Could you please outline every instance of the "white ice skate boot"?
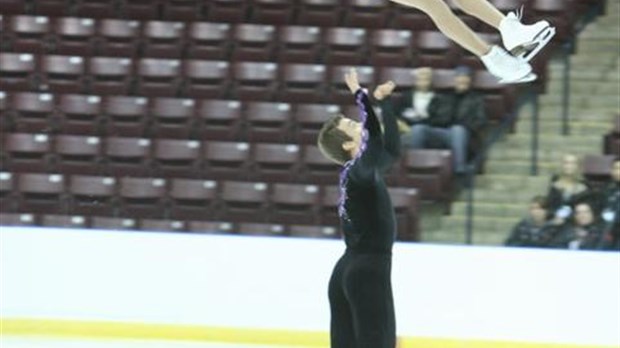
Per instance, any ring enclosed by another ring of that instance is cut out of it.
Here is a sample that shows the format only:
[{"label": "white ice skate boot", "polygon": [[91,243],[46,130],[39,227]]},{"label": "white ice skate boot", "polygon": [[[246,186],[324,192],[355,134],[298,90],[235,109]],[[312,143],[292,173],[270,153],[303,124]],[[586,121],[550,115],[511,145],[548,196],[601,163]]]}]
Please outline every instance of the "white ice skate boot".
[{"label": "white ice skate boot", "polygon": [[549,22],[542,20],[530,25],[525,25],[520,22],[522,13],[520,9],[518,12],[510,12],[500,23],[499,29],[504,46],[511,54],[529,61],[543,48],[548,44],[555,34],[555,28],[551,26]]},{"label": "white ice skate boot", "polygon": [[521,58],[514,57],[498,46],[492,46],[491,50],[480,58],[490,73],[497,77],[500,83],[506,84],[511,83],[524,83],[534,81],[537,76],[532,71],[532,67],[528,62]]}]

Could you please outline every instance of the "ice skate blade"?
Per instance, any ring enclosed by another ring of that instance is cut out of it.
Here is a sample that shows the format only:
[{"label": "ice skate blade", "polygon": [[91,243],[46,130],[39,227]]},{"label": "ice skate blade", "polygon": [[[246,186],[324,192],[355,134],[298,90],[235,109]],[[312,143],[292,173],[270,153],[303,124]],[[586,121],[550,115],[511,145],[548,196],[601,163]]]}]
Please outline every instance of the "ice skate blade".
[{"label": "ice skate blade", "polygon": [[530,73],[524,77],[516,80],[510,80],[500,79],[499,82],[501,84],[515,84],[526,83],[534,81],[537,79],[537,75],[534,73]]},{"label": "ice skate blade", "polygon": [[532,42],[525,44],[511,50],[512,54],[529,62],[533,58],[548,44],[555,35],[556,32],[555,27],[548,27],[542,31],[536,36]]}]

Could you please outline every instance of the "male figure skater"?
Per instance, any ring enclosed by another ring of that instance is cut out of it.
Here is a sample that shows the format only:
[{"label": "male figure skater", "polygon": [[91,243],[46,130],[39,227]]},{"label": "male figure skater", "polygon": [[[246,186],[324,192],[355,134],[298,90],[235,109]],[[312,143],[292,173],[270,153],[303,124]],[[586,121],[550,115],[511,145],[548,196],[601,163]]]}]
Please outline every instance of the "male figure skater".
[{"label": "male figure skater", "polygon": [[504,47],[517,57],[510,54],[500,47],[487,44],[460,19],[451,10],[444,0],[389,0],[399,4],[416,8],[428,14],[441,32],[467,50],[479,57],[490,73],[498,77],[501,83],[520,83],[534,81],[536,77],[529,62],[551,39],[555,34],[555,29],[546,21],[539,21],[532,25],[525,25],[520,22],[521,14],[512,12],[505,16],[486,0],[458,0],[454,1],[464,12],[475,17],[497,29],[500,33]]},{"label": "male figure skater", "polygon": [[[324,124],[318,138],[319,148],[326,157],[344,166],[340,175],[340,192],[339,213],[347,250],[335,266],[330,280],[328,293],[331,311],[331,348],[394,348],[396,343],[395,317],[391,281],[391,252],[396,233],[394,210],[382,175],[400,155],[400,140],[396,119],[388,105],[384,105],[384,136],[366,91],[360,87],[355,69],[344,75],[346,82],[360,109],[361,123],[342,116],[337,116]],[[394,90],[394,83],[390,81],[378,87],[373,95],[383,103],[390,103],[384,98]]]}]

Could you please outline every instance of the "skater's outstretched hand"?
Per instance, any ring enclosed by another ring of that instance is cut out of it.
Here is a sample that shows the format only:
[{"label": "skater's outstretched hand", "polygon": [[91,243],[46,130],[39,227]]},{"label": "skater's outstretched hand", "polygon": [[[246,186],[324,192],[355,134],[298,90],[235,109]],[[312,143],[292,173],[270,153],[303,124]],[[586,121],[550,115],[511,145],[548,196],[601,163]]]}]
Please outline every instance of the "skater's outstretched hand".
[{"label": "skater's outstretched hand", "polygon": [[351,92],[351,93],[355,93],[357,90],[361,88],[358,80],[358,76],[355,68],[351,68],[347,74],[346,72],[344,77],[347,85],[347,86]]},{"label": "skater's outstretched hand", "polygon": [[390,81],[387,82],[380,85],[376,87],[373,93],[373,96],[378,100],[382,100],[386,97],[392,94],[392,93],[396,86],[394,82],[390,80]]}]

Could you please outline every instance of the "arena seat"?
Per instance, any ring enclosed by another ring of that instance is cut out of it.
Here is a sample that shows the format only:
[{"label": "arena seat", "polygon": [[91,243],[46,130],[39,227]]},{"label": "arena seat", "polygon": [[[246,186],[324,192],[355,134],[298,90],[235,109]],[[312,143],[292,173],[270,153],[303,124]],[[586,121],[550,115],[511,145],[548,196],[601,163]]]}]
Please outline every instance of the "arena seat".
[{"label": "arena seat", "polygon": [[136,93],[140,95],[151,96],[176,96],[180,94],[181,82],[180,76],[182,69],[180,60],[170,59],[161,59],[145,58],[138,61],[136,69],[137,80],[136,81]]},{"label": "arena seat", "polygon": [[116,137],[107,137],[105,140],[104,155],[104,173],[107,175],[115,175],[119,176],[126,175],[146,175],[151,172],[152,168],[151,145],[151,140],[142,138]]},{"label": "arena seat", "polygon": [[332,116],[339,114],[342,111],[338,105],[330,104],[318,104],[307,103],[303,104],[297,104],[294,115],[296,127],[295,131],[296,137],[300,143],[315,143],[319,132],[324,122]]},{"label": "arena seat", "polygon": [[270,215],[271,221],[277,221],[281,223],[291,224],[295,223],[304,224],[315,224],[319,223],[319,209],[320,187],[315,185],[280,183],[273,183],[271,186],[271,197],[270,195],[271,210]]},{"label": "arena seat", "polygon": [[132,77],[134,74],[134,67],[131,59],[127,58],[99,57],[92,57],[88,62],[88,84],[87,93],[92,94],[107,94],[126,95],[130,92],[132,81]]},{"label": "arena seat", "polygon": [[339,233],[338,229],[332,226],[308,225],[302,225],[294,224],[288,226],[288,235],[293,237],[314,238],[339,238]]},{"label": "arena seat", "polygon": [[51,131],[51,120],[56,114],[56,99],[54,95],[46,93],[35,93],[26,92],[22,93],[17,93],[13,94],[10,102],[16,124],[16,128],[18,132],[37,132],[46,133]]},{"label": "arena seat", "polygon": [[294,19],[295,9],[295,4],[287,0],[254,0],[252,6],[250,20],[252,22],[266,24],[277,24],[279,25],[292,23]]},{"label": "arena seat", "polygon": [[186,0],[176,0],[172,1],[163,1],[162,16],[163,20],[168,20],[188,22],[201,20],[203,17],[205,5],[200,1]]},{"label": "arena seat", "polygon": [[137,19],[142,21],[149,20],[154,20],[159,18],[159,15],[161,4],[159,0],[119,0],[119,15],[124,18]]},{"label": "arena seat", "polygon": [[42,213],[65,213],[67,208],[67,202],[65,194],[65,179],[63,175],[59,174],[21,173],[18,179],[17,192],[18,209],[25,212]]},{"label": "arena seat", "polygon": [[115,212],[116,204],[116,198],[117,182],[116,178],[103,176],[89,175],[72,175],[69,179],[67,190],[69,197],[70,213],[89,216],[98,215],[110,215]]},{"label": "arena seat", "polygon": [[146,136],[148,121],[149,99],[143,97],[125,96],[109,96],[104,99],[105,126],[105,134],[115,136],[132,136],[141,137]]},{"label": "arena seat", "polygon": [[408,30],[382,29],[372,31],[370,38],[370,61],[373,65],[380,66],[411,66],[413,55],[412,48],[415,44],[414,39],[415,36]]},{"label": "arena seat", "polygon": [[87,227],[88,225],[87,217],[78,215],[64,215],[46,214],[41,216],[40,225],[47,227],[72,228],[78,228],[82,229]]},{"label": "arena seat", "polygon": [[208,21],[218,22],[237,23],[245,22],[247,20],[249,13],[249,6],[247,1],[243,0],[215,0],[207,2],[206,17]]},{"label": "arena seat", "polygon": [[61,94],[58,105],[58,118],[55,123],[55,127],[60,133],[71,134],[98,135],[102,132],[103,111],[102,98],[99,96],[95,96],[75,94]]},{"label": "arena seat", "polygon": [[185,30],[186,24],[182,22],[160,21],[149,21],[144,22],[142,34],[143,44],[142,54],[146,57],[163,58],[172,58],[177,59],[183,56],[185,45]]},{"label": "arena seat", "polygon": [[0,213],[0,225],[5,226],[36,226],[37,222],[34,214],[26,213],[8,213],[2,212],[4,213]]},{"label": "arena seat", "polygon": [[378,72],[377,82],[380,83],[391,80],[396,84],[396,92],[412,88],[415,84],[415,72],[413,68],[407,67],[408,68],[400,67],[381,67]]},{"label": "arena seat", "polygon": [[211,61],[193,60],[185,60],[184,68],[184,76],[185,80],[182,95],[191,97],[202,98],[220,98],[225,97],[230,87],[230,69],[228,61]]},{"label": "arena seat", "polygon": [[222,204],[222,212],[224,219],[235,221],[266,221],[267,213],[269,192],[268,191],[269,186],[265,183],[261,182],[247,182],[225,181],[222,185],[220,196]]},{"label": "arena seat", "polygon": [[36,82],[35,78],[36,66],[35,56],[28,53],[0,53],[0,88],[7,91],[33,91]]},{"label": "arena seat", "polygon": [[139,227],[141,230],[154,231],[169,232],[173,232],[186,231],[187,227],[186,222],[181,220],[172,220],[150,219],[141,219],[139,222]]},{"label": "arena seat", "polygon": [[233,27],[232,40],[233,38],[233,47],[231,59],[235,61],[273,61],[275,57],[276,39],[276,27],[272,25],[254,24],[238,24]]},{"label": "arena seat", "polygon": [[218,140],[227,141],[239,140],[241,134],[243,122],[242,103],[235,100],[207,100],[201,100],[197,108],[197,117],[199,124],[197,127],[200,139]]},{"label": "arena seat", "polygon": [[394,209],[395,214],[397,221],[397,234],[399,240],[414,241],[420,240],[418,214],[419,204],[418,199],[418,192],[416,189],[398,188],[389,188],[388,190]]},{"label": "arena seat", "polygon": [[154,139],[153,151],[154,173],[159,177],[199,177],[202,171],[201,168],[201,142],[195,140],[167,139]]},{"label": "arena seat", "polygon": [[439,31],[421,31],[416,33],[415,44],[416,42],[415,53],[413,60],[416,66],[431,66],[437,68],[453,68],[457,63],[460,57],[461,50],[458,46]]},{"label": "arena seat", "polygon": [[227,23],[193,22],[195,23],[189,23],[187,38],[188,49],[187,47],[187,57],[192,59],[225,60],[229,58],[231,49],[231,25]]},{"label": "arena seat", "polygon": [[152,123],[149,134],[154,137],[161,138],[177,138],[188,139],[197,137],[198,131],[196,128],[197,120],[195,116],[195,111],[196,101],[192,99],[170,98],[159,97],[153,99],[150,111],[152,119]]},{"label": "arena seat", "polygon": [[96,38],[97,44],[97,55],[107,56],[132,57],[137,55],[139,45],[141,29],[141,22],[132,20],[114,19],[102,19],[98,21]]},{"label": "arena seat", "polygon": [[189,221],[187,224],[189,228],[190,232],[199,233],[231,234],[236,232],[236,228],[234,222],[222,221]]},{"label": "arena seat", "polygon": [[261,62],[239,62],[234,64],[233,71],[233,90],[232,95],[236,98],[242,100],[261,100],[268,101],[273,99],[277,90],[278,64],[270,62],[263,63]]},{"label": "arena seat", "polygon": [[324,30],[325,35],[324,40],[326,48],[324,58],[325,62],[329,64],[341,64],[360,65],[366,63],[367,53],[366,43],[368,39],[368,35],[367,30],[360,28],[331,27]]},{"label": "arena seat", "polygon": [[253,165],[252,169],[253,175],[261,180],[271,182],[290,182],[294,181],[299,173],[300,150],[298,145],[294,144],[274,144],[254,143],[252,146],[252,161]]},{"label": "arena seat", "polygon": [[302,25],[314,25],[322,27],[327,27],[339,25],[341,21],[343,10],[341,6],[341,1],[337,0],[301,0],[298,16],[295,23]]},{"label": "arena seat", "polygon": [[292,125],[293,114],[292,105],[288,103],[262,102],[248,102],[246,105],[244,120],[247,125],[245,134],[245,138],[252,142],[266,141],[273,142],[284,142],[293,140],[291,129]]},{"label": "arena seat", "polygon": [[342,167],[328,159],[324,156],[316,145],[307,145],[303,147],[302,154],[302,168],[301,166],[303,181],[324,184],[338,184],[338,174]]},{"label": "arena seat", "polygon": [[199,220],[213,214],[217,207],[217,202],[219,183],[215,181],[211,180],[185,179],[175,178],[171,180],[168,194],[169,200],[169,216],[175,219],[182,219]]},{"label": "arena seat", "polygon": [[385,28],[392,13],[391,8],[384,0],[346,0],[344,19],[343,25],[351,27],[374,28]]},{"label": "arena seat", "polygon": [[85,81],[84,77],[85,69],[85,63],[83,58],[79,56],[46,55],[41,57],[40,71],[38,85],[38,89],[45,92],[64,93],[81,93],[85,92]]},{"label": "arena seat", "polygon": [[206,166],[207,179],[245,179],[249,176],[248,169],[250,165],[250,144],[242,142],[209,141],[203,149],[203,156]]},{"label": "arena seat", "polygon": [[[11,51],[16,52],[42,54],[48,51],[50,42],[50,34],[52,31],[52,23],[48,17],[40,16],[19,15],[10,17],[8,21],[8,38],[10,42]],[[4,2],[3,9],[4,11]]]},{"label": "arena seat", "polygon": [[[17,207],[16,204],[16,196],[15,189],[17,186],[17,181],[16,177],[13,173],[1,171],[0,174],[0,211],[4,212],[15,211]],[[2,220],[0,218],[0,224],[2,224]]]},{"label": "arena seat", "polygon": [[278,99],[290,102],[305,102],[309,103],[323,101],[326,87],[326,80],[327,72],[324,65],[310,64],[292,64],[287,64],[282,67],[282,73],[280,77],[282,87],[278,94]]},{"label": "arena seat", "polygon": [[54,172],[69,174],[98,174],[101,170],[102,144],[100,138],[91,136],[81,135],[57,135],[54,140],[52,161]]},{"label": "arena seat", "polygon": [[2,8],[3,14],[21,14],[26,13],[27,3],[22,0],[4,0],[2,3]]},{"label": "arena seat", "polygon": [[109,18],[117,15],[116,1],[96,0],[76,0],[74,6],[74,11],[76,15],[81,17],[98,18]]},{"label": "arena seat", "polygon": [[239,234],[247,235],[262,236],[284,236],[286,231],[285,226],[281,224],[263,223],[237,223],[236,228]]},{"label": "arena seat", "polygon": [[282,63],[286,62],[293,63],[304,63],[309,64],[318,62],[321,55],[322,41],[321,43],[322,33],[322,28],[313,26],[305,26],[292,25],[288,26],[283,26],[279,27],[278,41],[279,45],[277,53],[277,60]]},{"label": "arena seat", "polygon": [[56,54],[79,56],[90,56],[95,54],[96,50],[95,40],[96,34],[96,22],[91,18],[86,18],[67,17],[63,18],[57,18],[54,24],[54,29],[52,39],[52,52]]},{"label": "arena seat", "polygon": [[165,208],[167,187],[166,189],[166,179],[145,177],[120,177],[118,187],[119,205],[120,215],[143,218],[154,218],[163,216]]},{"label": "arena seat", "polygon": [[403,156],[403,160],[398,182],[399,186],[418,188],[420,196],[423,200],[442,201],[446,201],[449,197],[451,193],[452,163],[452,159],[450,151],[444,150],[408,150]]},{"label": "arena seat", "polygon": [[3,134],[2,150],[6,157],[6,162],[2,164],[2,170],[10,169],[12,171],[17,172],[25,170],[45,171],[50,169],[50,157],[52,146],[52,140],[50,136],[46,134],[14,133]]},{"label": "arena seat", "polygon": [[136,230],[138,226],[137,221],[131,218],[115,217],[111,217],[93,216],[91,219],[91,227],[96,229],[113,230]]}]

